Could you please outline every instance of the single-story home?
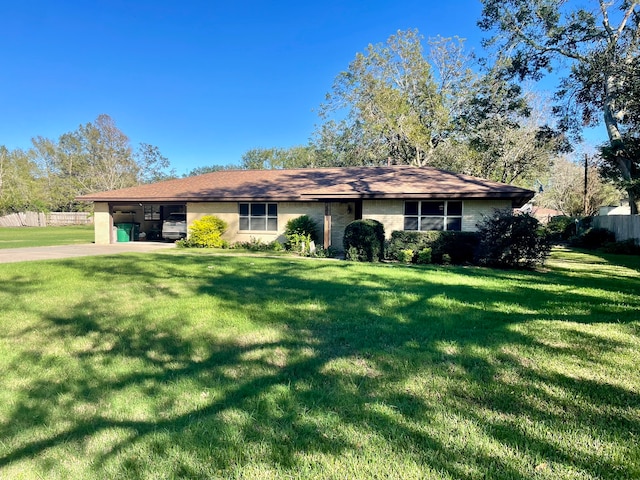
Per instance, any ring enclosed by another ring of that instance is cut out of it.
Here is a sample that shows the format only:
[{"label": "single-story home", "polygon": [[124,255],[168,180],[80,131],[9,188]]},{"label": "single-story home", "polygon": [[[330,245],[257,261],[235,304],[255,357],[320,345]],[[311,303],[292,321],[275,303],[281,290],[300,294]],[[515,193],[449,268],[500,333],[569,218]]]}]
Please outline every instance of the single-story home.
[{"label": "single-story home", "polygon": [[389,166],[276,170],[229,170],[80,196],[78,200],[94,202],[95,243],[102,244],[117,242],[118,236],[114,225],[129,221],[139,226],[141,238],[158,238],[162,223],[171,213],[186,213],[187,225],[206,215],[215,215],[227,222],[228,228],[223,237],[231,243],[248,241],[254,238],[266,242],[277,240],[284,241],[285,226],[289,220],[306,214],[316,221],[324,247],[341,248],[345,226],[356,219],[376,219],[383,224],[387,235],[396,230],[443,230],[474,231],[483,214],[491,214],[496,209],[521,207],[535,195],[533,191],[509,185],[427,167]]}]

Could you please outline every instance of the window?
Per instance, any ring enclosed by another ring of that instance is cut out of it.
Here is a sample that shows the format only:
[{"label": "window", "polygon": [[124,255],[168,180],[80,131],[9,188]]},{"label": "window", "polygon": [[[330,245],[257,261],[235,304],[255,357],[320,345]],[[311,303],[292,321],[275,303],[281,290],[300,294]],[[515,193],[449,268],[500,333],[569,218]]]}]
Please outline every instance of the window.
[{"label": "window", "polygon": [[160,206],[158,205],[144,205],[144,220],[151,221],[156,220],[160,220]]},{"label": "window", "polygon": [[277,203],[239,203],[239,230],[252,231],[277,231]]},{"label": "window", "polygon": [[462,223],[462,201],[446,201],[406,201],[404,215],[404,230],[416,230],[423,231],[436,230],[461,231]]}]

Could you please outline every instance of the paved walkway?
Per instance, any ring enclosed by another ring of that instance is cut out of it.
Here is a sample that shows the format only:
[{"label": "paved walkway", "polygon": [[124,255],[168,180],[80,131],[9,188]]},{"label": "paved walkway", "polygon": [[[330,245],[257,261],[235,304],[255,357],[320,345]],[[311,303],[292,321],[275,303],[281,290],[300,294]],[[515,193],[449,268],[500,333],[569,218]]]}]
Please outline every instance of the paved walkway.
[{"label": "paved walkway", "polygon": [[0,249],[0,263],[9,263],[26,261],[55,259],[87,256],[106,255],[110,255],[133,252],[144,253],[175,248],[175,243],[133,242],[122,242],[107,245],[85,244],[74,245],[54,246]]}]

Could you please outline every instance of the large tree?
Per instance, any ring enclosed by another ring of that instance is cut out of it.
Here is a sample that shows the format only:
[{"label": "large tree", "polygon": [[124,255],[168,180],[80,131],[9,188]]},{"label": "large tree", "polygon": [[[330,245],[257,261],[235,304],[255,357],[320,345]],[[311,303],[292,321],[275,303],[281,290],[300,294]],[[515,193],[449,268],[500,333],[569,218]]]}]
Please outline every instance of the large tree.
[{"label": "large tree", "polygon": [[171,171],[168,159],[162,155],[157,147],[142,142],[136,150],[132,147],[129,139],[117,126],[110,116],[103,114],[97,117],[95,121],[80,126],[74,131],[61,135],[57,141],[38,136],[33,139],[33,153],[38,163],[43,182],[43,187],[47,193],[49,209],[74,210],[85,207],[74,200],[76,196],[87,193],[117,189],[175,177],[175,172]]},{"label": "large tree", "polygon": [[420,34],[416,30],[399,31],[383,44],[369,45],[364,53],[358,53],[347,69],[339,74],[321,110],[322,117],[328,121],[323,124],[320,134],[350,146],[346,156],[351,164],[377,164],[389,161],[396,163],[422,165],[429,164],[435,148],[446,135],[450,119],[433,76],[431,66],[424,57]]},{"label": "large tree", "polygon": [[45,190],[42,177],[39,172],[31,152],[18,149],[10,151],[5,146],[0,146],[0,214],[30,210],[35,210],[39,211],[47,207]]},{"label": "large tree", "polygon": [[321,112],[324,121],[316,132],[313,146],[335,165],[379,165],[389,163],[436,167],[510,183],[517,183],[527,186],[530,179],[540,176],[540,171],[548,169],[557,141],[551,128],[542,128],[546,119],[530,117],[531,109],[520,87],[510,82],[498,67],[478,65],[474,57],[465,52],[463,40],[456,38],[437,38],[428,40],[428,52],[423,52],[422,37],[414,30],[393,34],[384,44],[370,45],[364,53],[358,53],[347,70],[339,74]]},{"label": "large tree", "polygon": [[495,34],[486,44],[496,46],[501,54],[510,59],[508,70],[521,79],[530,78],[539,79],[546,73],[568,64],[569,69],[559,84],[557,94],[560,101],[556,110],[563,127],[577,131],[584,126],[593,126],[602,122],[606,129],[609,141],[604,158],[614,170],[629,196],[632,213],[638,213],[637,201],[640,190],[640,161],[638,157],[638,130],[634,119],[640,115],[638,104],[638,55],[640,47],[640,0],[591,0],[591,9],[567,0],[483,0],[483,9],[480,27]]}]

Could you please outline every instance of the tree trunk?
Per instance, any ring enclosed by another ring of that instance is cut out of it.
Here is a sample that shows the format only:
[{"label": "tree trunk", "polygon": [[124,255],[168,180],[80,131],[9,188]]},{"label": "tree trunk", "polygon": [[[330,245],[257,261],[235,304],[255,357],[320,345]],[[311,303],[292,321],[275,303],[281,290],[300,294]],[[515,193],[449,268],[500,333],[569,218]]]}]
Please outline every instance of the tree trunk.
[{"label": "tree trunk", "polygon": [[[625,181],[629,182],[633,180],[632,169],[632,160],[628,156],[615,114],[615,101],[612,92],[615,79],[611,74],[606,80],[605,89],[604,116],[604,120],[610,144],[615,156],[616,163],[622,176]],[[633,189],[630,187],[626,189],[629,199],[630,213],[634,215],[638,214],[638,207]]]}]

